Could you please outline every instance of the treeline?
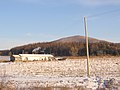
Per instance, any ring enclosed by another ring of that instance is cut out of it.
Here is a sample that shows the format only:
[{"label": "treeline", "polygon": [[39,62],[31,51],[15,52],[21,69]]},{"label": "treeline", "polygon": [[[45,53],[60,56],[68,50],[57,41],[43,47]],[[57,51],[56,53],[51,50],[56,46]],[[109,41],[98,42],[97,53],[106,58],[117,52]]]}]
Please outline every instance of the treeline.
[{"label": "treeline", "polygon": [[[17,47],[11,49],[9,54],[19,54],[23,53],[30,54],[34,53],[32,52],[35,48],[40,47],[41,47],[41,49],[38,53],[52,54],[56,56],[85,56],[86,54],[86,47],[85,43],[76,42],[62,43],[49,42],[45,43],[36,43],[23,46]],[[120,55],[120,43],[114,43],[104,42],[101,42],[97,43],[90,43],[89,46],[89,51],[91,56],[107,55]]]},{"label": "treeline", "polygon": [[[0,53],[0,55],[4,55],[8,54],[9,55],[16,54],[20,54],[24,53],[26,54],[30,54],[34,53],[32,51],[36,48],[41,47],[40,51],[36,53],[54,54],[52,55],[59,56],[85,56],[86,54],[86,47],[85,43],[76,42],[62,43],[48,42],[46,43],[37,43],[26,45],[13,48],[10,51],[9,49],[9,53],[7,50],[7,53],[3,52]],[[89,52],[91,56],[109,55],[115,55],[113,56],[120,55],[120,43],[114,43],[104,42],[100,42],[98,43],[90,43],[89,46]]]},{"label": "treeline", "polygon": [[0,55],[3,56],[8,56],[10,52],[9,50],[0,50]]}]

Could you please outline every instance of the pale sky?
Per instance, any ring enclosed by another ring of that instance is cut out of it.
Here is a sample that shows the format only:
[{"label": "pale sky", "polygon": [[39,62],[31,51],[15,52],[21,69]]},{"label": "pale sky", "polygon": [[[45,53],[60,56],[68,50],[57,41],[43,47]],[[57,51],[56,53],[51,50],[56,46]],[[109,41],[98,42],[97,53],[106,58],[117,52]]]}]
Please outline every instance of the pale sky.
[{"label": "pale sky", "polygon": [[9,49],[13,47],[31,43],[38,42],[47,42],[55,40],[64,37],[78,35],[84,35],[84,26],[83,17],[86,16],[87,18],[89,36],[95,38],[109,41],[114,42],[120,42],[120,0],[0,0],[0,50],[7,49]]}]

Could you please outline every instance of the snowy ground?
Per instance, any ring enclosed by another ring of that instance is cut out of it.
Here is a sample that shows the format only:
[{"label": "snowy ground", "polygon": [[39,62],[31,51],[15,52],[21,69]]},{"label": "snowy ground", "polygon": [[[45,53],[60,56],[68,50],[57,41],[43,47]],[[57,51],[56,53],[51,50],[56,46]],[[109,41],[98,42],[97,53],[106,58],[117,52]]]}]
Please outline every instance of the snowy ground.
[{"label": "snowy ground", "polygon": [[[108,90],[120,90],[120,57],[103,57],[99,58],[94,58],[90,59],[90,77],[89,79],[86,75],[86,59],[78,59],[70,60],[70,59],[63,61],[59,61],[41,62],[40,61],[34,62],[14,62],[4,63],[0,63],[0,75],[1,87],[4,88],[8,88],[12,90],[25,90],[25,88],[30,89],[28,90],[33,90],[33,88],[44,87],[69,87],[70,89],[71,90],[77,90],[79,89],[77,88],[82,88],[78,90],[84,90],[90,89],[95,90],[98,88],[105,88]],[[61,89],[57,89],[55,90],[59,90]],[[39,90],[41,89],[36,89]]]}]

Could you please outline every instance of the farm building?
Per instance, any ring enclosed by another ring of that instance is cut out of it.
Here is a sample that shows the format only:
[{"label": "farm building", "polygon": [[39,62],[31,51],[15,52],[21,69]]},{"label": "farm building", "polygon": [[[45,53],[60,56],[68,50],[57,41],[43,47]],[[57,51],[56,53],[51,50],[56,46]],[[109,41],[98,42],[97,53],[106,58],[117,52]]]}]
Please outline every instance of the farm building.
[{"label": "farm building", "polygon": [[18,55],[12,55],[11,57],[11,61],[40,61],[38,60],[45,61],[51,61],[56,60],[54,56],[50,54],[20,54]]}]

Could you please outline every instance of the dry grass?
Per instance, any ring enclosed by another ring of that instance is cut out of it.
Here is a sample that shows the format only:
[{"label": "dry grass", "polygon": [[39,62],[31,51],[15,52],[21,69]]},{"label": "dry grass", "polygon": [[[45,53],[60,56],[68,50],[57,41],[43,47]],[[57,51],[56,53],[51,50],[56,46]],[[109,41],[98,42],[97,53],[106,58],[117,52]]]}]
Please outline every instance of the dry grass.
[{"label": "dry grass", "polygon": [[[95,59],[100,58],[120,58],[120,56],[113,56],[108,55],[104,56],[90,56],[90,59],[94,59],[97,58]],[[86,59],[86,56],[64,56],[68,59]]]},{"label": "dry grass", "polygon": [[0,88],[0,90],[89,90],[82,87],[83,86],[79,87],[70,88],[68,87],[39,87],[25,88],[26,87],[22,88],[18,88],[10,86],[7,86],[3,88]]}]

